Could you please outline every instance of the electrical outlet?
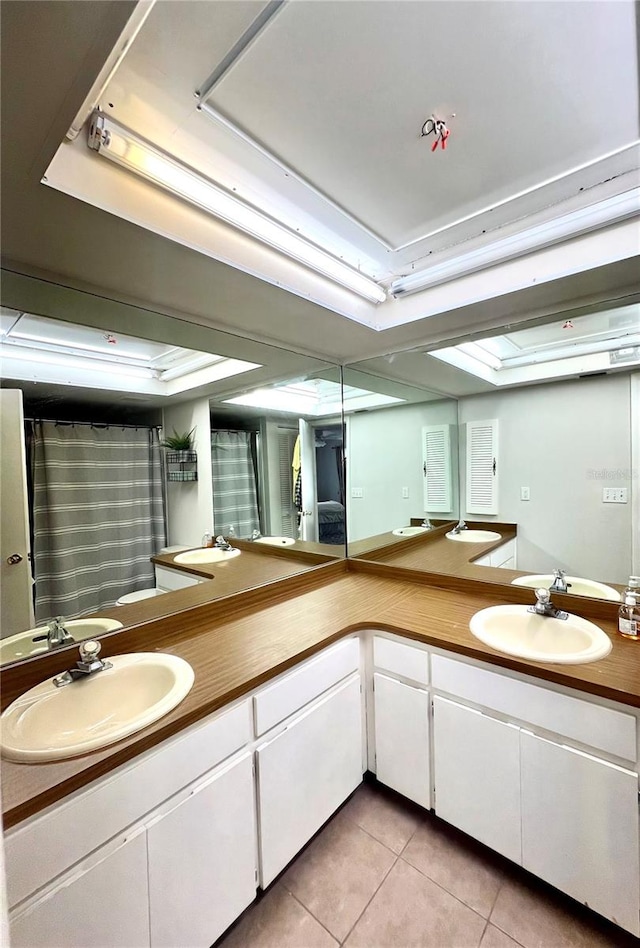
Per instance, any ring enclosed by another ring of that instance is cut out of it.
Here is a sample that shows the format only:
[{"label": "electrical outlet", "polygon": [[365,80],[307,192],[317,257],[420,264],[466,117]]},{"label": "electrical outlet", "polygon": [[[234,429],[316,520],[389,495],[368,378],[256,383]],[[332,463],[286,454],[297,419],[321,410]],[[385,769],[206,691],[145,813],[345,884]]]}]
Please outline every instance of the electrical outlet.
[{"label": "electrical outlet", "polygon": [[628,501],[628,488],[602,488],[602,503],[609,503],[626,504]]},{"label": "electrical outlet", "polygon": [[530,501],[530,488],[527,486],[522,486],[520,489],[520,497],[521,501]]},{"label": "electrical outlet", "polygon": [[359,487],[353,487],[351,490],[351,498],[358,499],[363,498],[363,488]]},{"label": "electrical outlet", "polygon": [[402,498],[405,499],[409,499],[409,488],[407,487],[402,487]]}]

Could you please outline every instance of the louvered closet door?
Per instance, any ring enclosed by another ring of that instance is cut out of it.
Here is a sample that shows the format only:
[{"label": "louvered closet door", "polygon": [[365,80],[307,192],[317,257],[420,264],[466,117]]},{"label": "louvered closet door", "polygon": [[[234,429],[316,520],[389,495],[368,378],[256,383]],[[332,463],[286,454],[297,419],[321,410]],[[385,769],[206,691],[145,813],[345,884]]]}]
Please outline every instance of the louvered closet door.
[{"label": "louvered closet door", "polygon": [[[293,500],[292,457],[297,434],[296,430],[280,428],[278,432],[278,453],[280,494],[279,492],[281,518],[280,535],[293,538],[297,538],[297,514]],[[273,532],[277,534],[278,530],[274,525]]]},{"label": "louvered closet door", "polygon": [[499,513],[498,491],[498,419],[491,419],[484,421],[467,422],[466,492],[466,513],[495,514]]},{"label": "louvered closet door", "polygon": [[451,462],[450,439],[450,425],[436,425],[422,427],[422,442],[424,485],[424,511],[429,513],[448,512],[452,510]]}]

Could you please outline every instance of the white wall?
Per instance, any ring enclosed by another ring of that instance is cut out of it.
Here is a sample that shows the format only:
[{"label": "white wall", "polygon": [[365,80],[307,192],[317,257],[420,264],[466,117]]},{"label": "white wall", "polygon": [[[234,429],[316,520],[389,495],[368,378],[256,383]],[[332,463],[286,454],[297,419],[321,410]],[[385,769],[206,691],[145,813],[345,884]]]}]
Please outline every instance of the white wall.
[{"label": "white wall", "polygon": [[[519,388],[460,398],[458,403],[460,428],[461,502],[463,509],[466,501],[466,422],[499,418],[499,512],[494,518],[469,514],[467,519],[518,523],[518,569],[542,573],[558,567],[581,576],[612,582],[626,583],[631,567],[631,521],[630,380],[628,373]],[[603,504],[602,489],[606,487],[628,487],[628,504]],[[530,487],[530,501],[519,499],[522,486]]]},{"label": "white wall", "polygon": [[[450,398],[437,401],[372,410],[347,416],[347,514],[348,536],[350,542],[381,533],[409,524],[411,518],[422,518],[425,514],[423,499],[423,484],[422,429],[425,425],[452,424],[452,459],[453,509],[449,519],[457,519],[457,481],[455,428],[457,421],[456,401]],[[363,498],[352,498],[353,488],[362,490]],[[402,487],[408,487],[409,499],[402,497]],[[433,514],[438,519],[445,519],[447,514]]]},{"label": "white wall", "polygon": [[167,482],[167,495],[168,545],[181,544],[192,547],[200,546],[203,534],[213,531],[213,505],[210,426],[210,415],[208,398],[166,407],[163,412],[163,426],[165,436],[171,436],[174,428],[179,434],[190,430],[195,426],[195,447],[198,457],[198,480],[194,482]]}]

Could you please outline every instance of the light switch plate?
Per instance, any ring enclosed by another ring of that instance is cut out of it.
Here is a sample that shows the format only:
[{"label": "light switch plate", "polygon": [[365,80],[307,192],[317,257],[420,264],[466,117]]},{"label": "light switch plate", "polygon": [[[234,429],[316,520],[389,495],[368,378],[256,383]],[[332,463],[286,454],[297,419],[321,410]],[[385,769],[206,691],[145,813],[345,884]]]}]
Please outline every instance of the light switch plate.
[{"label": "light switch plate", "polygon": [[628,488],[602,488],[602,502],[607,503],[626,504],[628,501]]},{"label": "light switch plate", "polygon": [[358,499],[363,498],[363,488],[359,487],[353,487],[351,490],[351,498]]},{"label": "light switch plate", "polygon": [[402,498],[404,499],[408,499],[409,497],[409,488],[407,487],[402,487]]},{"label": "light switch plate", "polygon": [[530,501],[530,488],[527,486],[522,486],[520,489],[520,497],[521,501]]}]

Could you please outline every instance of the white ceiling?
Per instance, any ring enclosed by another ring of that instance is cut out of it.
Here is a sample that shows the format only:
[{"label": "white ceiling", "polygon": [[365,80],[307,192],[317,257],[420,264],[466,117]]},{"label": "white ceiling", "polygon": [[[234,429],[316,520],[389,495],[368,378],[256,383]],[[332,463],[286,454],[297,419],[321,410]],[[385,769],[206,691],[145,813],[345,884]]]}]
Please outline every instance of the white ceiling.
[{"label": "white ceiling", "polygon": [[[264,7],[264,3],[159,0],[100,103],[119,120],[261,205],[325,240],[346,260],[392,274],[423,252],[455,257],[460,240],[484,241],[482,230],[516,228],[536,210],[538,219],[630,186],[637,160],[633,148],[594,164],[595,160],[638,138],[638,91],[632,3],[565,3],[287,2],[208,98],[248,132],[246,138],[198,110],[194,92]],[[369,328],[376,318],[363,311],[360,326],[333,315],[355,307],[352,293],[338,306],[308,283],[289,286],[295,297],[277,287],[289,284],[262,272],[259,279],[153,234],[37,184],[56,143],[63,135],[123,25],[125,3],[45,3],[9,4],[3,16],[3,68],[6,104],[3,110],[3,251],[16,270],[47,274],[189,319],[342,361],[417,344],[432,344],[522,320],[544,317],[566,304],[609,298],[637,287],[637,274],[629,257],[603,257],[595,246],[573,269],[524,267],[513,283],[493,277],[481,291],[471,276],[432,295],[387,303],[390,327],[377,341]],[[426,116],[439,109],[456,114],[447,150],[433,154],[418,132]],[[438,236],[401,251],[388,251],[380,237],[396,246],[438,227],[446,227]],[[450,223],[501,199],[507,202],[494,211],[449,229]],[[556,175],[561,178],[510,203],[507,197]],[[261,142],[292,167],[288,178],[281,165],[255,146]],[[155,191],[151,202],[166,216],[170,205]],[[571,179],[564,175],[583,163],[593,162]],[[115,178],[104,176],[107,192]]]}]

